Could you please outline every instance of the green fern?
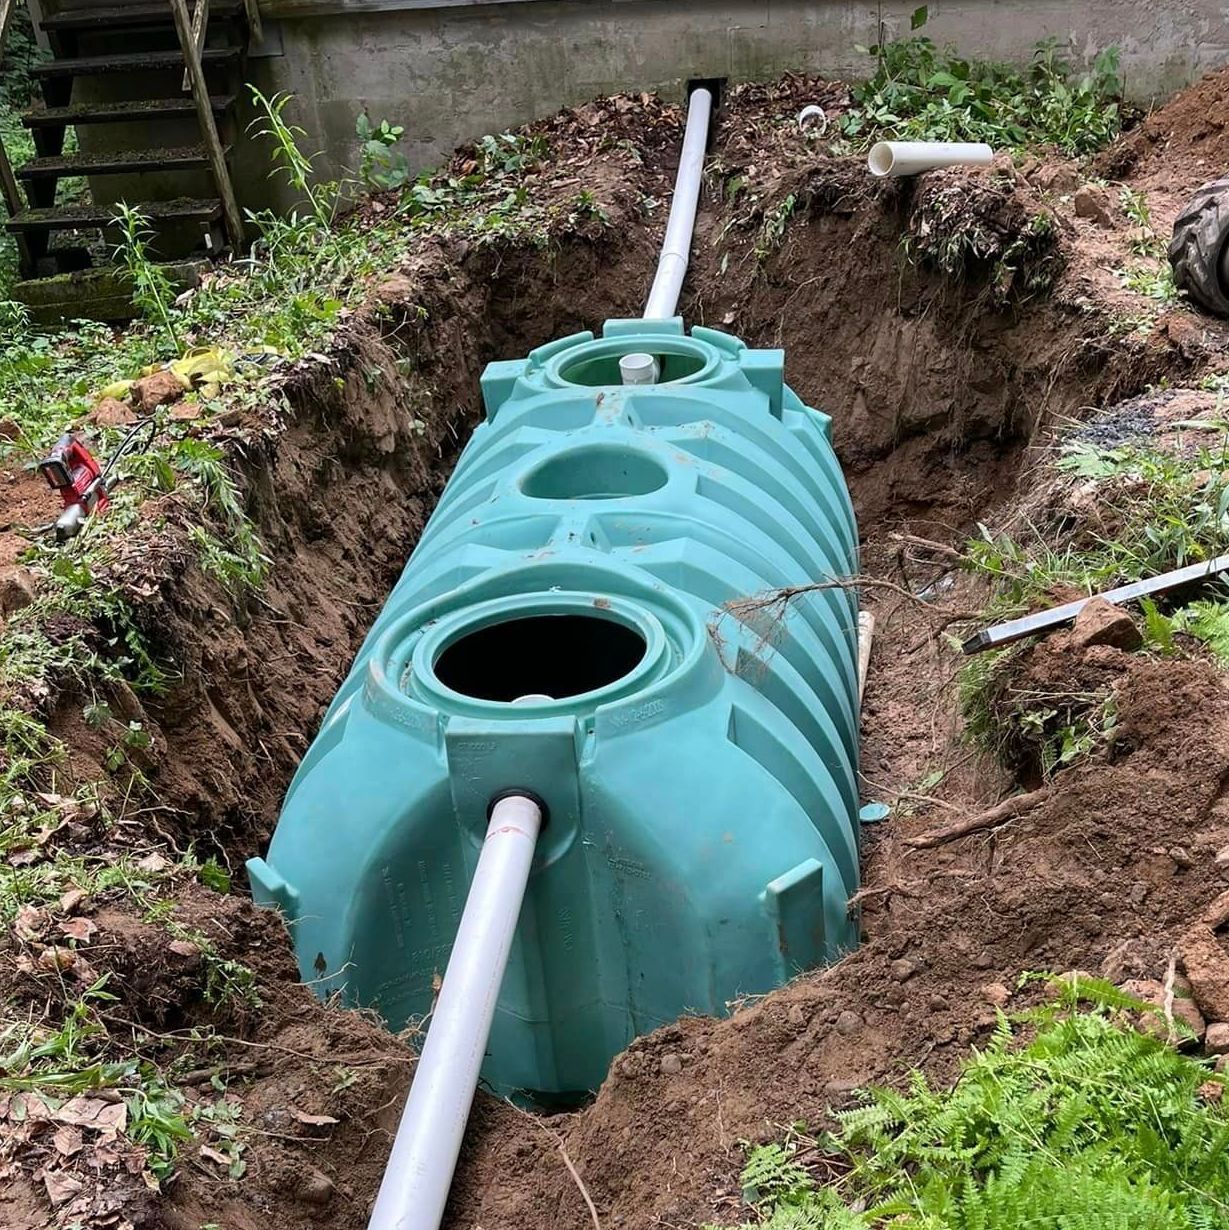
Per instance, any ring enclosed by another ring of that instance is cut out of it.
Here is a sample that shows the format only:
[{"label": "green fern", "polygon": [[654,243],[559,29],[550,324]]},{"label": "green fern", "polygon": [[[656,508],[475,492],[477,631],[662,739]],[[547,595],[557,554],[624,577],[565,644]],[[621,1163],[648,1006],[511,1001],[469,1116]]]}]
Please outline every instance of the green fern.
[{"label": "green fern", "polygon": [[[1145,1007],[1101,979],[1055,980],[1060,998],[1026,1015],[1032,1038],[1023,1042],[1004,1015],[984,1052],[974,1052],[953,1089],[935,1090],[922,1073],[912,1073],[904,1090],[873,1089],[865,1104],[837,1115],[839,1130],[824,1142],[828,1175],[834,1155],[847,1171],[835,1184],[820,1185],[800,1162],[797,1139],[752,1150],[744,1177],[745,1192],[762,1226],[778,1230],[871,1230],[890,1226],[895,1230],[1199,1230],[1229,1224],[1229,1118],[1218,1102],[1198,1095],[1212,1077],[1205,1064],[1175,1051],[1160,1040],[1120,1023],[1122,1010]],[[1076,1002],[1097,1004],[1092,1011],[1073,1011]]]},{"label": "green fern", "polygon": [[1204,599],[1196,601],[1176,612],[1172,621],[1175,627],[1190,634],[1205,644],[1220,664],[1229,666],[1229,603]]}]

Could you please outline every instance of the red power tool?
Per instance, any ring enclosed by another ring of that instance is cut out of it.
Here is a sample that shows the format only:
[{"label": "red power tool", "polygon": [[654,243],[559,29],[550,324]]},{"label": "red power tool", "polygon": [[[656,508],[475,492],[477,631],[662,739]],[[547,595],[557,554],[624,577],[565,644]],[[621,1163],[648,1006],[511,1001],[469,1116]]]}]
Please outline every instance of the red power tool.
[{"label": "red power tool", "polygon": [[105,510],[109,502],[103,480],[102,468],[92,453],[69,431],[61,437],[47,458],[39,463],[39,469],[52,489],[59,490],[65,509],[55,523],[56,539],[61,542],[76,535],[90,512]]}]

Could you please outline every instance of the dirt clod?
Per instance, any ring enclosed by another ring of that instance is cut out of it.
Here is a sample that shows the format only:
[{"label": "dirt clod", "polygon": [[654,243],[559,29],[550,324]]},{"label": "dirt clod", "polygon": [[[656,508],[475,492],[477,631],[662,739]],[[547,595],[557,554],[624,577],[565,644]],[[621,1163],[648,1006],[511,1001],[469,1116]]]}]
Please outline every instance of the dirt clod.
[{"label": "dirt clod", "polygon": [[838,1033],[848,1036],[856,1033],[862,1028],[864,1023],[862,1017],[854,1011],[846,1009],[839,1013],[835,1022],[835,1027]]},{"label": "dirt clod", "polygon": [[1005,1007],[1011,999],[1011,993],[1007,986],[1001,983],[992,983],[981,987],[981,996],[994,1007]]},{"label": "dirt clod", "polygon": [[897,982],[905,982],[917,972],[917,968],[914,962],[907,958],[901,958],[892,962],[890,969],[891,975]]},{"label": "dirt clod", "polygon": [[35,597],[35,579],[30,569],[18,565],[0,566],[0,615],[7,615],[32,603]]},{"label": "dirt clod", "polygon": [[113,428],[131,425],[137,421],[136,413],[130,404],[108,397],[100,400],[86,417],[88,422],[100,427]]},{"label": "dirt clod", "polygon": [[1075,213],[1079,217],[1091,220],[1097,225],[1108,229],[1113,227],[1114,221],[1108,198],[1103,189],[1090,185],[1084,185],[1074,194],[1073,205]]},{"label": "dirt clod", "polygon": [[313,1205],[325,1205],[331,1201],[335,1192],[335,1185],[332,1179],[314,1167],[310,1167],[305,1170],[295,1194],[300,1201]]},{"label": "dirt clod", "polygon": [[132,393],[141,415],[148,415],[161,406],[171,404],[183,396],[184,384],[171,371],[159,371],[138,380],[133,384]]}]

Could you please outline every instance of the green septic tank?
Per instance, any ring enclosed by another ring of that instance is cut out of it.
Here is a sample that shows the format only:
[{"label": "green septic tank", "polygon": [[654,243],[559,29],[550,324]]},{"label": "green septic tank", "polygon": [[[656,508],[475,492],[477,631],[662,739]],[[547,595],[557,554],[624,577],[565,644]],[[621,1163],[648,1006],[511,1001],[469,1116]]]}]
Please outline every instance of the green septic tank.
[{"label": "green septic tank", "polygon": [[[430,1011],[434,980],[444,972],[494,798],[513,790],[537,796],[548,810],[491,1033],[483,1076],[496,1090],[567,1096],[597,1088],[612,1057],[634,1037],[688,1012],[721,1013],[736,997],[761,993],[855,945],[846,903],[858,886],[856,608],[853,593],[833,586],[756,608],[745,599],[856,572],[856,527],[825,415],[805,406],[783,382],[783,352],[750,349],[735,337],[674,321],[609,321],[600,340],[585,332],[536,349],[526,360],[490,364],[481,381],[487,413],[293,780],[267,857],[248,864],[256,900],[279,905],[289,920],[301,973],[321,993],[376,1008],[395,1030]],[[652,386],[620,386],[618,358],[633,351],[656,356],[661,380]]]}]

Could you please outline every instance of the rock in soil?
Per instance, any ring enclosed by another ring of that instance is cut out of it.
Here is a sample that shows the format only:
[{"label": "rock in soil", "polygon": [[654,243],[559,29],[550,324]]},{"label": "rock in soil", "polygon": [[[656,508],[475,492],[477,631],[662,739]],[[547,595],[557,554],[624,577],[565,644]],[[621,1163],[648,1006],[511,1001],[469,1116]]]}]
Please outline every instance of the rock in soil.
[{"label": "rock in soil", "polygon": [[1105,645],[1128,651],[1138,649],[1143,643],[1142,635],[1129,613],[1103,598],[1097,597],[1090,600],[1082,609],[1075,619],[1072,638],[1077,646],[1084,648],[1100,645]]},{"label": "rock in soil", "polygon": [[34,576],[30,569],[20,566],[15,565],[0,568],[0,615],[7,615],[32,603],[35,597]]},{"label": "rock in soil", "polygon": [[184,384],[170,371],[160,371],[136,381],[132,390],[142,416],[150,414],[159,407],[176,401],[182,397],[184,390]]},{"label": "rock in soil", "polygon": [[1204,1045],[1207,1052],[1214,1055],[1223,1056],[1229,1053],[1229,1022],[1215,1022],[1207,1026],[1204,1041]]},{"label": "rock in soil", "polygon": [[[1192,986],[1188,980],[1175,975],[1171,1010],[1174,1020],[1182,1023],[1189,1029],[1195,1040],[1203,1039],[1205,1032],[1205,1020],[1196,1003]],[[1140,979],[1126,982],[1122,986],[1123,992],[1163,1010],[1166,996],[1164,984],[1158,980]],[[1142,1016],[1140,1026],[1145,1032],[1161,1038],[1167,1037],[1170,1032],[1169,1022],[1162,1016],[1150,1013]]]},{"label": "rock in soil", "polygon": [[1181,957],[1197,1003],[1206,1016],[1222,1021],[1229,1017],[1229,956],[1222,947],[1210,927],[1199,923],[1187,931],[1181,942]]},{"label": "rock in soil", "polygon": [[1078,217],[1089,219],[1097,225],[1108,229],[1113,227],[1114,223],[1107,196],[1103,190],[1091,185],[1084,185],[1074,194],[1073,203],[1075,212]]},{"label": "rock in soil", "polygon": [[981,988],[982,997],[994,1007],[1005,1007],[1011,997],[1011,992],[1003,983],[991,983]]}]

